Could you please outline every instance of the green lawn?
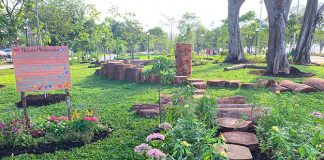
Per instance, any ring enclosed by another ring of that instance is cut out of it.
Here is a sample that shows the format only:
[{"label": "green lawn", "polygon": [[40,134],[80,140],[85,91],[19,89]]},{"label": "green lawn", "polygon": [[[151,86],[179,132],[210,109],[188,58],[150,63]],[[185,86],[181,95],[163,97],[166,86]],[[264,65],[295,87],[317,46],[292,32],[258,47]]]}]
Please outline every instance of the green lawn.
[{"label": "green lawn", "polygon": [[[36,155],[23,155],[15,156],[14,159],[139,159],[132,150],[135,146],[143,142],[145,138],[159,122],[158,118],[150,119],[136,117],[134,113],[129,111],[133,103],[154,103],[158,101],[157,92],[157,87],[153,85],[143,84],[139,84],[107,80],[94,75],[95,68],[87,68],[88,64],[76,65],[71,66],[71,70],[73,85],[71,92],[72,96],[71,101],[72,105],[79,108],[84,106],[95,107],[99,111],[101,120],[110,124],[114,129],[113,133],[106,139],[80,148],[76,148],[69,151],[61,151],[50,154]],[[7,87],[0,89],[0,119],[6,120],[15,117],[22,116],[22,110],[15,107],[15,103],[19,101],[21,95],[16,92],[13,70],[0,70],[0,83]],[[252,82],[260,76],[247,74],[251,69],[246,69],[235,71],[223,72],[223,68],[228,65],[211,64],[203,66],[198,66],[193,68],[193,77],[207,79],[223,79],[227,80],[238,79],[244,82]],[[241,89],[209,88],[207,93],[214,97],[223,97],[233,95],[241,95],[246,96],[249,103],[253,103],[262,106],[272,106],[273,102],[274,94],[265,89],[255,89],[257,90]],[[311,93],[307,94],[299,93],[285,93],[290,95],[289,103],[302,108],[307,108],[309,112],[316,111],[324,112],[324,94],[323,93]],[[32,117],[55,115],[65,115],[65,105],[64,101],[61,103],[37,108],[30,107],[29,112]],[[324,78],[324,71],[323,67],[313,67],[298,66],[301,70],[315,73],[319,77]],[[170,93],[178,87],[172,86],[163,86],[162,93]],[[301,79],[291,79],[294,81],[301,81]],[[62,93],[64,91],[55,91]]]}]

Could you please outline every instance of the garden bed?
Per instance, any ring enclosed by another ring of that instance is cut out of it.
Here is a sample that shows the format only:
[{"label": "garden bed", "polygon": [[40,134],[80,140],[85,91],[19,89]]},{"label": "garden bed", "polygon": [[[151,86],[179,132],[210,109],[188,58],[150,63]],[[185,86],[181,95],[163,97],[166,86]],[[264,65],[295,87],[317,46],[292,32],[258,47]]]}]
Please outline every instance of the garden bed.
[{"label": "garden bed", "polygon": [[[27,106],[36,106],[36,107],[49,105],[58,103],[66,100],[66,94],[48,94],[45,99],[45,96],[42,94],[38,94],[40,95],[28,95],[26,96]],[[21,108],[23,107],[21,101],[16,104],[16,107]]]},{"label": "garden bed", "polygon": [[257,70],[251,71],[248,73],[252,74],[264,76],[278,77],[289,78],[297,78],[312,77],[316,75],[312,73],[307,73],[303,72],[298,69],[294,67],[291,67],[290,72],[290,74],[286,74],[282,72],[277,74],[267,73],[266,70]]},{"label": "garden bed", "polygon": [[[3,158],[7,156],[23,154],[27,153],[28,154],[36,154],[38,155],[46,153],[53,153],[60,150],[69,150],[73,148],[77,148],[86,145],[86,143],[82,141],[75,141],[69,140],[67,141],[55,143],[42,144],[38,146],[20,147],[16,148],[8,147],[0,148],[0,158]],[[100,140],[104,139],[108,137],[110,132],[111,132],[111,129],[108,125],[108,129],[103,130],[96,133],[94,135],[91,140],[91,143],[93,143],[99,140]]]}]

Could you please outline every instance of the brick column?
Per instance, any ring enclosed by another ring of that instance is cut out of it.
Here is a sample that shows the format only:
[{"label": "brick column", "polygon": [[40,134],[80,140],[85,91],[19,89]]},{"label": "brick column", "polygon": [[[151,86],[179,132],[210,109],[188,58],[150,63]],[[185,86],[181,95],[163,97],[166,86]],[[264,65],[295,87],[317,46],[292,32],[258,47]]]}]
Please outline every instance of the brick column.
[{"label": "brick column", "polygon": [[177,43],[176,46],[176,56],[175,54],[176,64],[177,76],[190,76],[192,73],[192,44]]}]

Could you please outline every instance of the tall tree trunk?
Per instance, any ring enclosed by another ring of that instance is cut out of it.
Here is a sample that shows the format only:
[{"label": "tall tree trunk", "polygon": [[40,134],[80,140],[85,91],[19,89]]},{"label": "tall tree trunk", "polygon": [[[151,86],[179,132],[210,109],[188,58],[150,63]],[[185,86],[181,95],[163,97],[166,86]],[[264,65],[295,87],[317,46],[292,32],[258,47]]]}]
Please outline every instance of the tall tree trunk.
[{"label": "tall tree trunk", "polygon": [[290,72],[290,68],[288,60],[287,55],[285,52],[285,31],[287,19],[291,3],[292,0],[265,0],[265,3],[268,15],[269,27],[269,32],[268,51],[266,56],[267,66],[267,72],[277,74],[280,72],[284,72],[287,74],[291,73]]},{"label": "tall tree trunk", "polygon": [[228,0],[228,20],[229,44],[229,52],[224,62],[227,63],[240,63],[249,61],[244,57],[244,56],[240,38],[239,18],[239,12],[242,5],[245,0]]},{"label": "tall tree trunk", "polygon": [[317,12],[318,6],[318,0],[308,0],[307,3],[302,25],[301,32],[299,36],[298,42],[296,46],[295,53],[294,62],[300,64],[309,64],[311,63],[310,56],[311,47],[313,43],[314,35],[315,30],[318,23],[321,21],[322,17],[322,13],[324,9],[324,4],[322,5],[318,11]]}]

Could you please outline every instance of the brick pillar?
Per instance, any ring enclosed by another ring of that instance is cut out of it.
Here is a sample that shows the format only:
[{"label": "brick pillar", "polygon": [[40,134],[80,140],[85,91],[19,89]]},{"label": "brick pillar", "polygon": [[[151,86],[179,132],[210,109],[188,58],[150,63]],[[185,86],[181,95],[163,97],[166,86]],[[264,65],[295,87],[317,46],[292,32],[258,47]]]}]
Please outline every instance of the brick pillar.
[{"label": "brick pillar", "polygon": [[192,44],[177,43],[176,46],[176,56],[175,54],[176,64],[177,76],[190,76],[192,73]]}]

